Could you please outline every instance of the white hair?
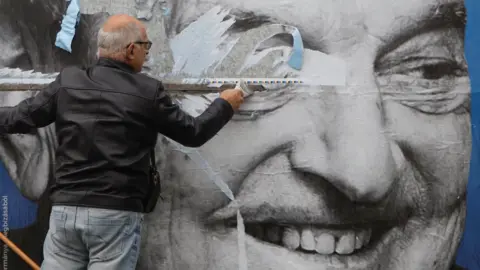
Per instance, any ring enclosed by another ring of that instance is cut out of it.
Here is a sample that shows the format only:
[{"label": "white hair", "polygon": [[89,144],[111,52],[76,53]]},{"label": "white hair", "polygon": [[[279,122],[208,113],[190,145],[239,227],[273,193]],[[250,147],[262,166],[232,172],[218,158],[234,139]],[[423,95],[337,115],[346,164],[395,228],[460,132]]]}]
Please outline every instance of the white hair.
[{"label": "white hair", "polygon": [[129,45],[129,43],[137,41],[142,40],[142,35],[140,27],[134,22],[130,22],[124,26],[109,32],[104,31],[102,27],[99,31],[97,38],[97,45],[98,49],[97,56],[101,55],[104,56],[110,56],[118,53],[125,49],[125,47]]}]

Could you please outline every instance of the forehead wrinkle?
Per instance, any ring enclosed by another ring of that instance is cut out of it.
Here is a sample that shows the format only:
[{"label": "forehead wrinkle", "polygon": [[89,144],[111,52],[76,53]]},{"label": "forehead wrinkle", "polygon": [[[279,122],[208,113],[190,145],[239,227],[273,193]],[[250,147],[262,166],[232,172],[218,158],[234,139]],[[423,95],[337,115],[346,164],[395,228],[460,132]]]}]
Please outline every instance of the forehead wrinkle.
[{"label": "forehead wrinkle", "polygon": [[[446,10],[453,8],[460,12],[465,8],[462,0],[433,0],[420,3],[404,4],[393,1],[373,1],[361,2],[353,1],[356,5],[350,5],[349,1],[334,0],[340,2],[322,1],[283,1],[276,4],[268,1],[248,0],[243,1],[225,0],[192,0],[196,5],[187,5],[182,2],[183,7],[177,6],[181,11],[174,20],[177,25],[171,28],[178,33],[212,7],[219,5],[226,9],[231,8],[230,14],[238,18],[238,22],[228,31],[233,32],[248,31],[249,21],[251,29],[266,23],[277,23],[291,25],[298,28],[302,36],[305,48],[331,53],[349,49],[356,44],[365,42],[367,36],[378,40],[372,44],[376,47],[382,47],[406,31],[408,27],[416,26],[428,17],[432,17],[437,13],[437,21],[444,22],[448,19],[439,19],[438,14],[444,15]],[[394,16],[381,16],[386,12]],[[308,5],[308,9],[300,7]]]},{"label": "forehead wrinkle", "polygon": [[462,34],[465,27],[465,7],[463,1],[449,1],[451,2],[431,5],[418,15],[416,19],[414,17],[400,16],[396,18],[393,24],[391,32],[387,35],[375,37],[381,40],[381,45],[378,51],[378,58],[380,58],[392,50],[396,48],[413,37],[432,31],[442,29],[458,29]]}]

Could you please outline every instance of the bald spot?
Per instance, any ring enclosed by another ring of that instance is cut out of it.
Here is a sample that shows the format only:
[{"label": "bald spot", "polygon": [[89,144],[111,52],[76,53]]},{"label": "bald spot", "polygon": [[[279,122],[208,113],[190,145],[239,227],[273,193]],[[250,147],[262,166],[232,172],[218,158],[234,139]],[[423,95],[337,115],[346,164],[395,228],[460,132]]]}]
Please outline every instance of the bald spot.
[{"label": "bald spot", "polygon": [[102,28],[104,32],[113,32],[117,30],[121,29],[131,23],[135,23],[139,26],[140,30],[144,36],[146,33],[146,29],[142,22],[141,22],[137,19],[131,16],[123,14],[118,14],[120,15],[113,15],[108,18],[105,22]]}]

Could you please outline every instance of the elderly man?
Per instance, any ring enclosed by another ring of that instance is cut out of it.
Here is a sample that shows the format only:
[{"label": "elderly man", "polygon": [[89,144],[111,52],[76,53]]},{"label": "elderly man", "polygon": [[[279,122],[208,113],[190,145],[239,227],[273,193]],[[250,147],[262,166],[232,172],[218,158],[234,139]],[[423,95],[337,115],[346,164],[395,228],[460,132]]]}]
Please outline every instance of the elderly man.
[{"label": "elderly man", "polygon": [[243,101],[242,90],[231,89],[223,91],[205,112],[196,118],[187,114],[171,101],[160,82],[144,75],[138,74],[141,70],[151,45],[143,24],[134,18],[126,15],[119,15],[108,18],[98,35],[99,59],[98,64],[86,69],[72,67],[64,69],[53,83],[34,97],[22,101],[17,106],[0,108],[0,134],[29,133],[32,129],[39,128],[55,123],[58,145],[56,157],[55,183],[51,189],[51,198],[54,205],[51,212],[50,225],[44,245],[44,258],[42,269],[134,269],[139,252],[141,226],[149,197],[150,180],[149,170],[152,150],[160,133],[186,146],[199,147],[209,140],[227,123]]},{"label": "elderly man", "polygon": [[[277,36],[259,46],[258,32],[251,31],[276,23],[297,27],[310,57],[322,52],[344,60],[348,67],[347,85],[343,87],[326,87],[304,86],[256,94],[244,103],[228,126],[194,155],[166,140],[161,140],[157,152],[165,186],[164,199],[154,214],[146,217],[146,239],[142,244],[138,269],[196,269],[233,270],[246,265],[249,270],[278,269],[400,269],[449,269],[461,235],[465,214],[465,192],[470,154],[470,91],[467,68],[463,52],[464,13],[462,0],[397,1],[393,0],[349,1],[232,1],[228,0],[200,1],[172,1],[166,32],[175,40],[189,26],[202,27],[197,19],[217,4],[229,9],[231,14],[206,20],[211,29],[190,32],[197,39],[183,39],[182,46],[172,47],[175,56],[181,49],[195,48],[204,38],[206,46],[232,40],[243,43],[228,54],[213,73],[237,75],[237,70],[222,63],[251,58],[247,53],[235,54],[243,47],[252,48],[248,53],[255,54],[273,47],[292,47],[289,37]],[[225,181],[234,194],[236,201],[230,202],[214,183],[215,178]],[[242,214],[247,235],[244,242],[239,240],[235,217],[238,210]],[[325,71],[322,60],[304,67],[298,75],[313,74]],[[195,113],[197,108],[188,98],[180,100],[185,108]],[[270,70],[263,68],[255,76],[269,75]],[[236,22],[230,27],[225,27],[229,17]],[[187,51],[197,60],[195,51]],[[244,250],[246,257],[237,260]]]}]

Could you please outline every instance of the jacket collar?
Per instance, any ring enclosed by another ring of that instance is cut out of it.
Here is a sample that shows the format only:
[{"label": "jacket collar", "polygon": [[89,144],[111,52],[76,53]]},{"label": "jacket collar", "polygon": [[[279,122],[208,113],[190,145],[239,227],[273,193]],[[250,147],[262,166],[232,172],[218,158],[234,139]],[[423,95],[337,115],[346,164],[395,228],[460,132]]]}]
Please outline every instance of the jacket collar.
[{"label": "jacket collar", "polygon": [[127,64],[123,62],[107,58],[101,57],[100,57],[97,62],[97,65],[115,68],[131,73],[135,73],[133,68]]}]

